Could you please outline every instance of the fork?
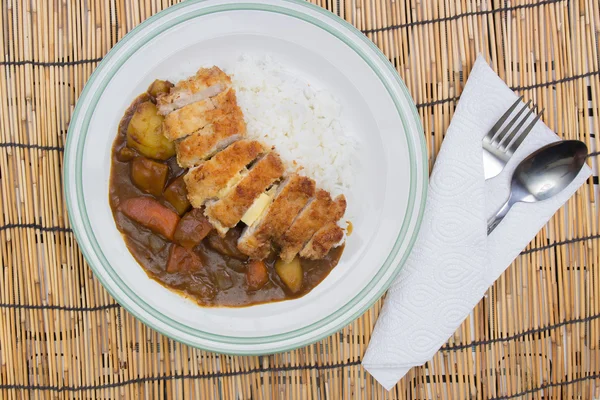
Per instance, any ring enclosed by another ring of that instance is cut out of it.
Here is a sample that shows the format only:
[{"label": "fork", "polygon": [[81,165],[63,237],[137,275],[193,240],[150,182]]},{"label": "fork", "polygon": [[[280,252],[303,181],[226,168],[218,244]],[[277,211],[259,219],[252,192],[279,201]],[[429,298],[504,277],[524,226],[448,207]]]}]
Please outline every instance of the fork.
[{"label": "fork", "polygon": [[[531,115],[535,114],[534,110],[537,110],[537,105],[530,109],[531,99],[526,103],[506,125],[501,131],[501,129],[504,124],[521,102],[524,96],[521,96],[506,112],[496,123],[486,135],[483,140],[483,160],[485,180],[495,177],[501,172],[514,153],[521,144],[540,118],[544,110],[543,109],[538,113],[531,123],[522,130],[521,129]],[[519,121],[519,119],[526,110],[525,116]],[[518,120],[519,122],[513,129],[513,126]]]}]

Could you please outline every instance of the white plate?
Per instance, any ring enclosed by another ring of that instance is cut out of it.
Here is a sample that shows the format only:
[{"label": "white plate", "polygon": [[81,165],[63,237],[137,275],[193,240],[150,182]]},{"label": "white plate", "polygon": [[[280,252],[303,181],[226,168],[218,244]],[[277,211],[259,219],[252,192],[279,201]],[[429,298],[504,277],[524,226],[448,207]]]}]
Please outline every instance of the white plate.
[{"label": "white plate", "polygon": [[[427,159],[422,130],[416,110],[406,88],[388,61],[370,41],[349,24],[325,10],[304,2],[271,0],[261,2],[216,0],[184,2],[152,17],[133,30],[110,51],[93,74],[80,97],[69,128],[65,157],[65,191],[71,223],[81,249],[97,277],[120,304],[145,323],[169,337],[194,346],[218,352],[238,354],[260,354],[284,351],[312,343],[337,331],[360,315],[381,296],[401,268],[418,232],[427,188]],[[316,86],[328,90],[342,101],[345,116],[360,140],[360,168],[348,199],[354,229],[340,263],[320,285],[301,299],[242,308],[202,308],[165,288],[149,278],[129,253],[114,222],[108,201],[111,148],[120,118],[130,102],[156,78],[178,77],[194,72],[199,66],[216,65],[226,68],[242,54],[269,55]]]}]

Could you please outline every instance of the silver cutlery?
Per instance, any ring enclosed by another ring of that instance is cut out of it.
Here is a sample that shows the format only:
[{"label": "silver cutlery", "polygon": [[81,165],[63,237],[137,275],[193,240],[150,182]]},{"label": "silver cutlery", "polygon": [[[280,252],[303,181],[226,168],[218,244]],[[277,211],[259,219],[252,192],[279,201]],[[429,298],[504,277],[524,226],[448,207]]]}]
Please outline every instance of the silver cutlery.
[{"label": "silver cutlery", "polygon": [[[485,180],[495,177],[501,172],[514,153],[540,118],[543,111],[543,108],[525,129],[521,129],[529,118],[535,112],[528,107],[531,103],[530,99],[503,128],[504,124],[521,103],[522,95],[506,112],[496,123],[486,135],[483,140],[483,160]],[[525,115],[520,121],[518,120],[525,111]],[[519,121],[515,128],[512,127]],[[533,107],[537,110],[537,105]]]},{"label": "silver cutlery", "polygon": [[583,142],[575,140],[563,140],[542,147],[528,156],[518,165],[513,174],[509,198],[493,217],[488,220],[488,235],[495,229],[515,203],[520,202],[533,203],[545,200],[557,194],[567,187],[575,178],[583,166],[588,154],[587,146]]}]

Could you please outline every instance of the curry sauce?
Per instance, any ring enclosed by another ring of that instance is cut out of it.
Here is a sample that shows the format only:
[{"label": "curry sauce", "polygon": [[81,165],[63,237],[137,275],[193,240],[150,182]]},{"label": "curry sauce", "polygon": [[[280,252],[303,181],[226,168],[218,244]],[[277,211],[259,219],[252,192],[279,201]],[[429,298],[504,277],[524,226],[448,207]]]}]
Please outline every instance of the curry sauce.
[{"label": "curry sauce", "polygon": [[[181,226],[188,213],[202,214],[199,209],[191,209],[179,184],[187,170],[180,168],[174,155],[162,160],[145,157],[135,148],[128,146],[127,130],[132,117],[140,105],[150,102],[155,103],[155,96],[145,93],[133,101],[121,120],[112,151],[109,199],[115,222],[130,252],[150,277],[166,287],[194,300],[202,306],[225,306],[236,307],[278,301],[300,297],[309,292],[323,280],[337,264],[345,246],[335,247],[321,260],[300,259],[303,274],[300,289],[293,293],[276,272],[277,251],[272,251],[263,262],[266,267],[266,278],[258,288],[250,276],[252,261],[237,249],[237,242],[245,226],[242,222],[228,231],[223,238],[211,226],[203,232],[200,242],[186,241],[186,235],[191,239],[206,227],[195,225]],[[169,219],[153,219],[151,223],[144,223],[144,218],[133,218],[124,211],[126,204],[130,204],[132,199],[141,199],[162,209],[169,209],[164,214],[176,219],[177,230],[173,236],[171,227],[163,230],[154,226],[164,220],[170,224]],[[193,268],[171,268],[171,260],[178,253],[181,262],[194,264]],[[140,187],[139,181],[148,181],[144,191]],[[143,175],[150,170],[151,176]]]}]

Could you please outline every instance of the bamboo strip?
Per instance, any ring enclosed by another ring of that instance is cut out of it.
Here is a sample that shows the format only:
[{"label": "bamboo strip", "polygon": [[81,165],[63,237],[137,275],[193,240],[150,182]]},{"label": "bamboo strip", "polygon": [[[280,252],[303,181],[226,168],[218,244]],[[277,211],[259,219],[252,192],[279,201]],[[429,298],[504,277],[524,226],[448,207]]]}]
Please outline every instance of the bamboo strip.
[{"label": "bamboo strip", "polygon": [[[495,343],[438,352],[428,364],[412,369],[393,391],[386,393],[358,363],[365,351],[382,304],[381,300],[350,326],[317,344],[285,354],[265,357],[223,357],[175,343],[150,330],[121,308],[80,311],[115,304],[86,265],[71,232],[49,231],[12,225],[27,224],[48,227],[69,227],[62,191],[62,152],[14,145],[64,146],[66,131],[76,100],[97,63],[89,61],[103,57],[117,41],[142,21],[178,1],[157,0],[29,1],[12,0],[1,3],[0,34],[0,177],[0,214],[4,228],[0,228],[0,399],[37,398],[141,398],[150,399],[207,398],[373,399],[394,398],[461,398],[524,397],[518,394],[531,389],[530,398],[600,398],[600,296],[598,185],[591,179],[549,223],[527,248],[534,249],[574,238],[593,238],[530,253],[517,258],[448,342],[457,346],[491,340]],[[314,1],[364,30],[396,67],[417,103],[435,103],[419,108],[432,168],[457,102],[448,99],[459,96],[477,55],[481,53],[510,86],[533,87],[521,93],[545,109],[542,119],[562,137],[584,140],[593,151],[600,149],[600,68],[597,48],[600,31],[600,4],[593,0],[556,1],[522,0],[361,0],[325,1]],[[572,319],[584,321],[546,329]],[[598,176],[598,159],[589,162]],[[70,310],[40,307],[66,307]],[[66,387],[87,390],[61,390]]]}]

